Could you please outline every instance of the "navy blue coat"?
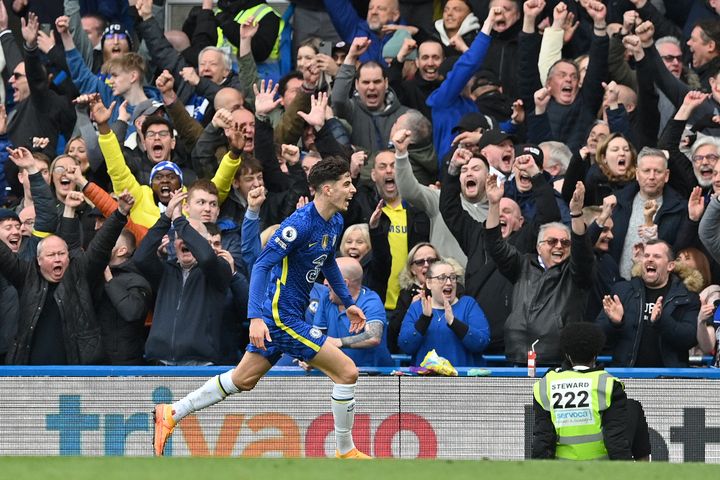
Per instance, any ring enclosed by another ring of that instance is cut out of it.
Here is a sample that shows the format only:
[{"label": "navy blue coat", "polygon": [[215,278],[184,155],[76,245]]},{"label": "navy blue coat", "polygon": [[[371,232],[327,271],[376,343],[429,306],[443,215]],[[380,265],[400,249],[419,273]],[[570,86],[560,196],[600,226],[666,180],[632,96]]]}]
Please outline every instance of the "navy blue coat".
[{"label": "navy blue coat", "polygon": [[[700,305],[698,295],[688,291],[679,277],[671,273],[669,290],[663,301],[663,307],[660,317],[653,326],[660,337],[660,350],[664,368],[679,368],[688,367],[688,352],[696,343],[696,326]],[[624,308],[622,325],[614,325],[602,309],[596,321],[604,329],[613,352],[613,365],[627,367],[634,367],[643,329],[648,327],[641,321],[645,302],[645,285],[641,277],[634,277],[629,281],[622,281],[613,286],[610,295],[618,295]]]}]

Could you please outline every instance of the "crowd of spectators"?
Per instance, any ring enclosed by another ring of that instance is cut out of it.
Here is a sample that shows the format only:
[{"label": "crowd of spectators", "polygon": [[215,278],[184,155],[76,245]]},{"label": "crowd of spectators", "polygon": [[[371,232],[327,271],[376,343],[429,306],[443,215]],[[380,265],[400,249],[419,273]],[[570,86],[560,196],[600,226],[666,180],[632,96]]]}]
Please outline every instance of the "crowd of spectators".
[{"label": "crowd of spectators", "polygon": [[319,160],[333,156],[347,160],[357,190],[346,213],[343,238],[323,238],[338,249],[339,267],[352,295],[367,317],[366,331],[351,335],[342,303],[315,269],[306,320],[363,366],[393,366],[392,354],[405,354],[418,366],[432,349],[459,368],[485,365],[485,355],[504,355],[509,365],[525,365],[528,349],[535,344],[538,365],[559,365],[561,331],[570,322],[593,321],[605,331],[613,365],[629,367],[688,367],[692,356],[709,354],[720,367],[720,27],[720,0],[292,0],[280,11],[260,0],[198,0],[178,30],[165,30],[165,0],[0,0],[0,356],[7,364],[236,365],[248,341],[248,286],[254,263],[267,240],[281,241],[293,232],[275,231],[285,217],[313,200],[306,176]]}]

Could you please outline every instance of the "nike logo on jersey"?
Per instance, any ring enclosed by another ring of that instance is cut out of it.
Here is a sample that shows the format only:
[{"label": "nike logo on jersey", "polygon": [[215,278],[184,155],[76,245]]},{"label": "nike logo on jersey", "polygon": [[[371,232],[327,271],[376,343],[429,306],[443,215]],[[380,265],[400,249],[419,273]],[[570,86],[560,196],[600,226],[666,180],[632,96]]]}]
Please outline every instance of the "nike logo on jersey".
[{"label": "nike logo on jersey", "polygon": [[310,248],[311,248],[317,244],[319,242],[311,242],[313,243],[309,243],[308,246]]}]

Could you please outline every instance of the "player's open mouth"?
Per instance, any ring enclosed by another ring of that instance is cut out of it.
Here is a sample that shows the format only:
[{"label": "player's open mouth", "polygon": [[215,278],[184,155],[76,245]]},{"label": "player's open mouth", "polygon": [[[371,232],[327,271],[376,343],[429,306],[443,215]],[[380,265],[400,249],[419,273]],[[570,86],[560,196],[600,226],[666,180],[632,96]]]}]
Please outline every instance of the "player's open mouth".
[{"label": "player's open mouth", "polygon": [[160,190],[160,194],[163,196],[166,196],[170,194],[171,190],[169,186],[161,186],[159,190]]}]

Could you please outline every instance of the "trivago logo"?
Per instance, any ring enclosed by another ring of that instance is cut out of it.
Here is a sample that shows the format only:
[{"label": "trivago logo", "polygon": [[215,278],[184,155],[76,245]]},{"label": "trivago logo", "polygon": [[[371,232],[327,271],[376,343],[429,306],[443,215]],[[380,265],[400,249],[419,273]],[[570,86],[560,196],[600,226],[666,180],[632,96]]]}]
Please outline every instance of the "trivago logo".
[{"label": "trivago logo", "polygon": [[[228,456],[236,452],[241,430],[248,441],[242,447],[241,456],[324,457],[326,440],[334,433],[332,413],[318,415],[304,430],[292,416],[280,413],[268,412],[251,416],[240,414],[228,414],[224,418],[215,439],[208,439],[196,416],[191,415],[182,421],[166,446],[166,455],[172,455],[173,442],[185,441],[190,454],[200,456]],[[46,415],[46,430],[59,432],[59,455],[83,455],[82,432],[104,430],[104,455],[126,455],[126,438],[135,432],[146,432],[149,453],[153,419],[149,413],[135,413],[127,417],[119,414],[103,414],[84,412],[80,395],[60,395],[58,413]],[[394,438],[402,432],[412,433],[417,438],[418,458],[436,458],[438,449],[437,436],[431,424],[421,416],[410,413],[388,415],[372,432],[370,415],[362,414],[356,415],[353,436],[358,448],[377,457],[393,457],[392,445]],[[168,402],[172,396],[168,388],[160,387],[153,392],[153,402]],[[267,437],[267,431],[278,432],[277,436]],[[210,443],[215,445],[214,451],[209,448]],[[248,430],[255,435],[247,435]]]}]

